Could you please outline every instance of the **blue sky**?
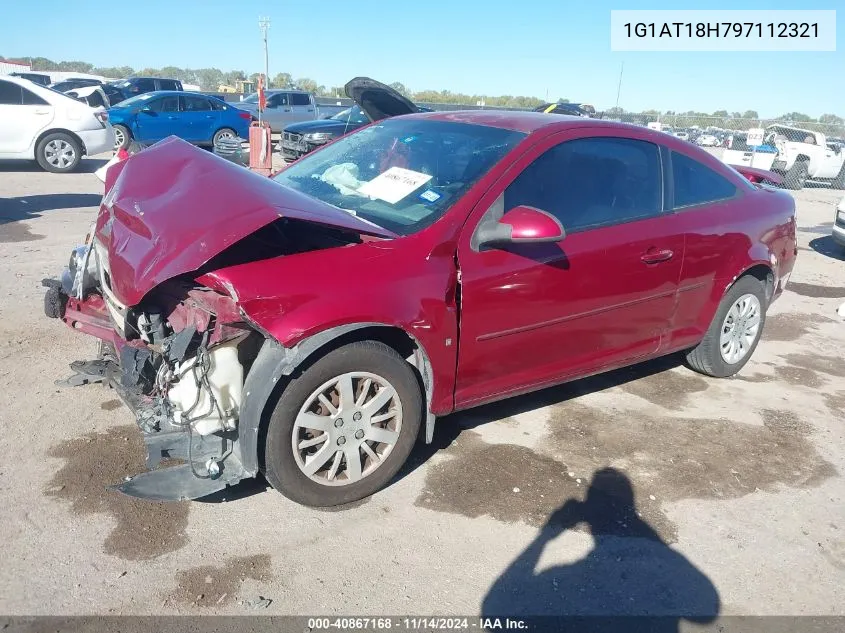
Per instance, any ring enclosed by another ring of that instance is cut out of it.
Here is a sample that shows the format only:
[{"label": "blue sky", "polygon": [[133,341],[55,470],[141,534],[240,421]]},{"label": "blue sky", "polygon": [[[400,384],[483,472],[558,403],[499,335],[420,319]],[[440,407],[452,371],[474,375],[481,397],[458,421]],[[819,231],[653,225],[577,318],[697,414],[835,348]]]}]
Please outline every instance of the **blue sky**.
[{"label": "blue sky", "polygon": [[[764,117],[797,110],[815,116],[828,112],[845,116],[845,44],[840,34],[837,52],[769,53],[640,53],[610,52],[610,9],[795,9],[802,4],[789,1],[691,3],[658,1],[645,6],[623,1],[563,2],[559,0],[342,0],[145,0],[127,5],[77,0],[41,0],[36,13],[28,2],[6,1],[0,31],[0,54],[7,56],[42,56],[57,60],[81,60],[100,65],[207,67],[261,71],[263,59],[257,16],[270,16],[270,75],[288,71],[295,77],[310,77],[325,85],[341,85],[355,75],[368,75],[385,82],[401,81],[412,90],[439,89],[482,94],[521,94],[591,103],[600,108],[614,106],[621,63],[625,62],[620,105],[626,109],[758,111]],[[837,31],[844,34],[845,7],[839,2],[822,0],[804,8],[838,9]],[[114,34],[122,31],[127,35],[120,43],[114,42]]]}]

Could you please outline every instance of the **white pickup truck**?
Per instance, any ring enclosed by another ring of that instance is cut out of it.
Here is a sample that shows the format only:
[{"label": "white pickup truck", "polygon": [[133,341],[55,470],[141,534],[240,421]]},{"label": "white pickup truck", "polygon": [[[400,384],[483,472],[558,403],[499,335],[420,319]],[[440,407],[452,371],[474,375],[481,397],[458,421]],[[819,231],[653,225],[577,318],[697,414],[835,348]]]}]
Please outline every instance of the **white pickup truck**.
[{"label": "white pickup truck", "polygon": [[765,138],[766,143],[777,148],[777,155],[771,167],[772,171],[784,175],[784,185],[790,189],[802,189],[807,180],[821,180],[830,181],[832,188],[845,189],[845,147],[840,143],[828,142],[824,134],[808,130],[780,125],[772,125],[766,128]]}]

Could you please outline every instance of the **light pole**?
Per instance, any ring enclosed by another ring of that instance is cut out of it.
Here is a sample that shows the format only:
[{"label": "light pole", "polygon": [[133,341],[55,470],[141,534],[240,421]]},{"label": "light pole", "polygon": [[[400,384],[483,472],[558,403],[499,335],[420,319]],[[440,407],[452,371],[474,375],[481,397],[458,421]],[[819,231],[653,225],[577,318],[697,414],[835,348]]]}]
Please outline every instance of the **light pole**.
[{"label": "light pole", "polygon": [[265,65],[264,82],[265,88],[269,88],[269,65],[268,46],[267,33],[270,26],[270,19],[266,17],[259,17],[259,26],[262,32],[264,49]]}]

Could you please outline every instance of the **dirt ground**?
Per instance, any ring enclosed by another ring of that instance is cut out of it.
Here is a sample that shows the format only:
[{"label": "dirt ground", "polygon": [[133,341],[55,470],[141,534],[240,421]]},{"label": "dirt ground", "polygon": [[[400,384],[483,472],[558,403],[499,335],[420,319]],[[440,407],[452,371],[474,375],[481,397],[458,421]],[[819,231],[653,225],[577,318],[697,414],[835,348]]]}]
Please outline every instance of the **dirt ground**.
[{"label": "dirt ground", "polygon": [[829,238],[835,203],[844,193],[816,186],[797,193],[801,253],[788,291],[772,306],[762,341],[753,359],[735,380],[708,379],[686,369],[673,357],[441,419],[432,446],[419,445],[401,476],[385,490],[354,506],[328,512],[297,506],[260,483],[245,485],[212,502],[163,504],[132,500],[105,488],[143,469],[142,443],[128,411],[103,386],[60,388],[53,382],[69,375],[68,362],[93,356],[94,342],[43,316],[41,278],[56,275],[93,220],[103,187],[91,172],[103,161],[88,159],[84,173],[53,176],[28,165],[0,164],[0,435],[4,457],[0,464],[0,521],[5,535],[0,578],[0,612],[8,614],[255,614],[363,614],[596,613],[845,614],[845,324],[834,312],[845,299],[845,253]]}]

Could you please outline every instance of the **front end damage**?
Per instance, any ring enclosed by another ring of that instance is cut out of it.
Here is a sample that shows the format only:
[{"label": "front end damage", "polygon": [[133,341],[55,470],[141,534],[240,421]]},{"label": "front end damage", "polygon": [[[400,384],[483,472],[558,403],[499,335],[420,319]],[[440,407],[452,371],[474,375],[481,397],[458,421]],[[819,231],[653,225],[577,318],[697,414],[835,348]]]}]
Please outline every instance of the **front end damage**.
[{"label": "front end damage", "polygon": [[[284,348],[246,315],[234,288],[212,277],[215,271],[328,249],[353,248],[394,234],[330,205],[281,186],[178,139],[170,137],[110,167],[105,176],[105,193],[98,216],[84,245],[75,248],[61,278],[44,280],[46,316],[60,319],[73,329],[100,339],[99,358],[71,364],[74,373],[64,384],[107,383],[134,413],[146,443],[148,471],[116,486],[129,495],[164,500],[200,498],[258,473],[258,430],[263,409],[282,373],[290,372],[301,350]],[[256,277],[267,274],[256,264]]]},{"label": "front end damage", "polygon": [[238,439],[238,421],[243,399],[244,377],[264,340],[241,316],[232,298],[209,289],[178,281],[165,283],[136,308],[123,307],[110,291],[108,267],[102,249],[93,241],[88,245],[73,250],[70,263],[59,280],[44,280],[46,316],[62,319],[70,327],[100,339],[99,359],[71,363],[74,374],[63,383],[69,387],[103,382],[113,389],[134,414],[147,446],[147,471],[115,487],[132,496],[163,500],[193,499],[205,496],[249,476],[242,465]]}]

